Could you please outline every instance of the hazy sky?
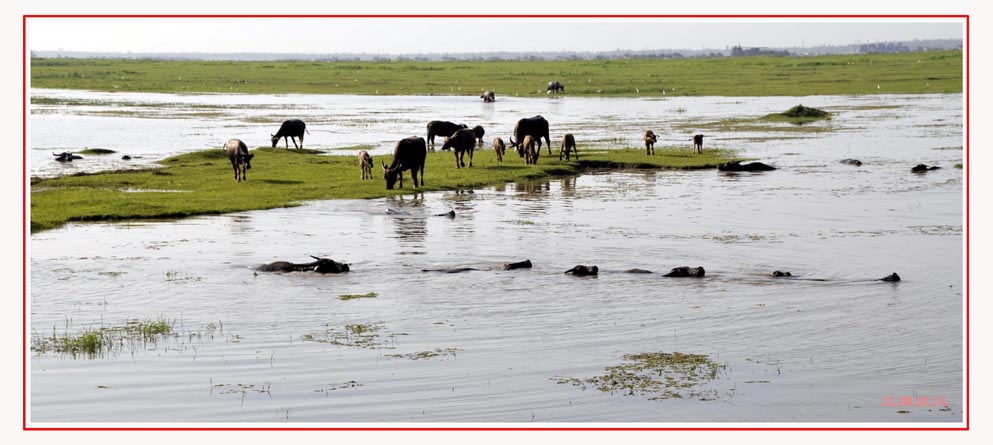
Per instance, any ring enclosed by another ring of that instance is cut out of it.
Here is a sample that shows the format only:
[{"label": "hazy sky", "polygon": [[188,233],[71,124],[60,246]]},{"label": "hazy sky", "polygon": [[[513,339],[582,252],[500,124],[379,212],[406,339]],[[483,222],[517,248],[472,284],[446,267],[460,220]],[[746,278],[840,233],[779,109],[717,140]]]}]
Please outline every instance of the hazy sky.
[{"label": "hazy sky", "polygon": [[306,18],[286,19],[136,19],[132,18],[74,19],[33,18],[28,20],[29,49],[113,52],[274,52],[335,53],[344,52],[399,53],[515,51],[598,51],[620,49],[719,49],[738,44],[745,46],[808,46],[876,41],[924,39],[963,39],[963,25],[953,20],[847,20],[838,21],[786,19],[399,19]]}]

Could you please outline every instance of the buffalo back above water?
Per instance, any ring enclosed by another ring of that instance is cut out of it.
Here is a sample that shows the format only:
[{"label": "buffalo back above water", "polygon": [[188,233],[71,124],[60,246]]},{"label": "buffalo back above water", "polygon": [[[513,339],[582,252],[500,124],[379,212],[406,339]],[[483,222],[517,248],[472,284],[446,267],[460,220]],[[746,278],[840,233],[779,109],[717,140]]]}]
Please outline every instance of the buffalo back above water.
[{"label": "buffalo back above water", "polygon": [[435,136],[451,137],[457,130],[468,128],[466,124],[457,124],[446,121],[432,121],[427,124],[427,143],[431,144],[435,144]]},{"label": "buffalo back above water", "polygon": [[[402,189],[402,172],[409,169],[414,182],[415,189],[418,185],[424,186],[424,165],[426,160],[427,148],[424,138],[413,136],[398,141],[395,147],[393,158],[389,166],[383,165],[387,189],[392,189],[398,178]],[[421,177],[420,182],[418,182],[418,171]]]}]

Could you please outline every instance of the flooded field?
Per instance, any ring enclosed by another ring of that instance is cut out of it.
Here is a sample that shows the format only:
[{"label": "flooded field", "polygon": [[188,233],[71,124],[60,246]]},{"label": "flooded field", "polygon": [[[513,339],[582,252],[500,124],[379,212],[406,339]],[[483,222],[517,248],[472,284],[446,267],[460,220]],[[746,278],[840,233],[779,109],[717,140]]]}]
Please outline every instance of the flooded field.
[{"label": "flooded field", "polygon": [[[508,137],[517,118],[541,113],[551,122],[553,138],[570,131],[583,147],[638,146],[641,131],[650,128],[663,135],[659,145],[686,144],[695,131],[709,135],[704,148],[732,148],[780,169],[763,173],[600,171],[548,181],[375,200],[310,202],[301,207],[158,222],[72,225],[30,236],[30,338],[29,414],[31,422],[296,422],[319,423],[378,422],[536,422],[961,422],[963,418],[963,170],[962,95],[640,99],[501,99],[492,105],[455,97],[141,95],[36,90],[30,123],[32,176],[121,168],[120,156],[89,156],[68,166],[52,161],[50,152],[100,147],[139,157],[130,165],[145,165],[166,155],[217,146],[231,136],[262,146],[284,117],[308,121],[307,147],[329,149],[366,145],[383,155],[401,135],[421,134],[428,119],[447,119],[487,127],[487,135]],[[808,126],[754,129],[721,120],[763,116],[801,103],[837,113],[831,121]],[[281,260],[307,263],[312,254],[350,263],[351,273],[337,275],[255,272],[256,265]],[[88,330],[108,340],[92,350],[59,349],[63,339]],[[662,274],[677,266],[703,266],[705,278],[663,278]],[[562,274],[577,264],[599,266],[596,278]],[[501,271],[501,263],[531,259],[533,269]],[[909,172],[918,162],[943,167],[920,175]],[[462,273],[423,272],[422,269],[475,268]],[[768,277],[774,270],[793,272],[793,280]],[[895,272],[904,279],[897,283],[873,281]],[[838,163],[843,158],[860,158],[862,167]],[[454,209],[456,218],[435,216]],[[635,267],[652,273],[624,273]]]}]

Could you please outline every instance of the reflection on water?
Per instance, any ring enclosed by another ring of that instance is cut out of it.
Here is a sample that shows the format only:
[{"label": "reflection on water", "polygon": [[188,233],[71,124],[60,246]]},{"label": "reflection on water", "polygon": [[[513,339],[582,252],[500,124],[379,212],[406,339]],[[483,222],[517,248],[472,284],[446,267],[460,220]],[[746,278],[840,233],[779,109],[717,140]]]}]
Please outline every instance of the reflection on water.
[{"label": "reflection on water", "polygon": [[[957,422],[962,420],[962,191],[961,150],[935,150],[962,145],[962,127],[919,125],[962,120],[958,96],[825,99],[838,103],[894,103],[884,119],[858,109],[838,115],[834,126],[870,129],[823,133],[804,139],[749,143],[743,154],[780,167],[778,171],[729,175],[713,171],[603,172],[474,190],[439,192],[372,200],[307,202],[301,207],[150,223],[76,224],[31,236],[30,334],[35,335],[119,325],[130,319],[176,319],[176,335],[122,358],[74,359],[51,353],[31,353],[30,415],[33,422],[107,421],[330,422],[816,422]],[[709,399],[663,399],[583,389],[558,382],[604,375],[607,368],[625,363],[627,355],[660,352],[703,354],[725,369],[693,390]],[[352,272],[337,275],[255,273],[255,265],[279,260],[307,262],[312,254],[350,263]],[[886,397],[944,397],[950,407],[927,409],[883,406]],[[662,278],[662,273],[679,266],[704,266],[706,278]],[[577,264],[597,265],[601,272],[595,280],[561,273]],[[918,161],[947,167],[919,176],[908,171]],[[503,271],[501,263],[531,259],[534,268]],[[421,269],[478,268],[457,274],[421,273]],[[788,270],[801,279],[785,280],[768,277],[773,270]],[[705,98],[719,111],[746,105]],[[561,97],[554,106],[565,114],[576,101]],[[898,283],[872,281],[894,272],[905,280]],[[838,163],[843,158],[861,158],[860,169]],[[651,270],[650,274],[622,273],[631,268]]]}]

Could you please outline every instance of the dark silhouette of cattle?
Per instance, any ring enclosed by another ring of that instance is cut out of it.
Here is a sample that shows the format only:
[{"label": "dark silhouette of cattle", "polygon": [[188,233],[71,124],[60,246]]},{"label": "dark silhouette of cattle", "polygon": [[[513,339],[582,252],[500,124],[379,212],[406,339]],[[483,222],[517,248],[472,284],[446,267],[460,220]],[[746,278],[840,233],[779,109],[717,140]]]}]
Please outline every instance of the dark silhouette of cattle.
[{"label": "dark silhouette of cattle", "polygon": [[478,125],[474,127],[473,126],[472,130],[475,137],[478,141],[478,142],[481,146],[483,142],[483,137],[485,133],[485,131],[483,127],[479,125]]},{"label": "dark silhouette of cattle", "polygon": [[760,162],[754,162],[746,164],[741,164],[741,161],[733,161],[731,162],[718,164],[718,171],[729,171],[733,172],[742,171],[767,171],[776,170],[776,168]]},{"label": "dark silhouette of cattle", "polygon": [[693,136],[692,140],[693,142],[693,147],[694,153],[699,154],[703,154],[703,143],[704,135],[698,134]]},{"label": "dark silhouette of cattle", "polygon": [[364,180],[369,179],[373,179],[372,171],[373,163],[373,159],[366,150],[361,150],[358,154],[358,160],[361,171],[361,179]]},{"label": "dark silhouette of cattle", "polygon": [[[403,188],[402,179],[404,170],[410,170],[413,180],[415,189],[418,185],[424,186],[424,167],[427,154],[427,148],[424,138],[413,136],[400,140],[396,145],[391,163],[388,167],[384,162],[382,163],[386,188],[392,190],[399,178],[399,188]],[[420,183],[418,183],[418,169],[420,172]]]},{"label": "dark silhouette of cattle", "polygon": [[495,95],[493,91],[491,90],[487,90],[483,92],[484,93],[480,96],[484,101],[484,103],[490,103],[495,102]]},{"label": "dark silhouette of cattle", "polygon": [[450,137],[458,130],[468,128],[466,124],[456,124],[446,121],[432,121],[427,124],[427,143],[433,145],[435,144],[435,136]]},{"label": "dark silhouette of cattle", "polygon": [[863,163],[859,160],[855,159],[844,159],[840,161],[840,163],[850,165],[857,166],[861,166],[862,164]]},{"label": "dark silhouette of cattle", "polygon": [[892,282],[897,282],[901,281],[901,280],[900,276],[896,273],[895,272],[885,277],[879,280],[879,281]]},{"label": "dark silhouette of cattle", "polygon": [[132,157],[128,155],[125,155],[120,159],[125,160],[131,160],[132,158]]},{"label": "dark silhouette of cattle", "polygon": [[566,160],[570,160],[570,154],[574,152],[577,159],[579,158],[574,137],[571,133],[566,133],[562,139],[559,157],[561,162],[564,154]]},{"label": "dark silhouette of cattle", "polygon": [[475,135],[472,129],[460,129],[454,133],[451,137],[447,138],[441,150],[453,148],[457,168],[465,167],[464,156],[467,151],[470,159],[468,167],[472,167],[472,163],[473,153],[476,141]]},{"label": "dark silhouette of cattle", "polygon": [[646,130],[644,134],[644,140],[646,147],[646,155],[654,155],[654,145],[657,141],[657,137],[652,130]]},{"label": "dark silhouette of cattle", "polygon": [[921,173],[926,172],[932,170],[940,169],[942,167],[936,166],[928,166],[924,164],[919,164],[914,167],[910,170],[914,173]]},{"label": "dark silhouette of cattle", "polygon": [[546,90],[546,94],[553,93],[557,94],[564,91],[564,85],[563,85],[557,81],[552,81],[548,83]]},{"label": "dark silhouette of cattle", "polygon": [[[303,121],[296,119],[288,120],[283,123],[277,133],[271,135],[272,146],[274,149],[281,138],[285,139],[287,150],[289,141],[292,138],[295,148],[303,148],[304,133],[310,133],[306,129],[306,125]],[[300,138],[299,146],[297,146],[296,138]]]},{"label": "dark silhouette of cattle", "polygon": [[61,162],[71,162],[78,159],[83,159],[82,156],[74,155],[70,152],[63,152],[59,154],[52,153],[54,157],[55,155],[55,160]]},{"label": "dark silhouette of cattle", "polygon": [[686,266],[671,269],[669,273],[663,275],[663,277],[705,277],[705,272],[704,268],[700,267],[695,267],[693,268]]},{"label": "dark silhouette of cattle", "polygon": [[511,147],[516,148],[520,156],[523,156],[523,149],[520,145],[526,135],[531,135],[537,144],[537,149],[541,149],[541,138],[544,138],[548,148],[548,154],[551,155],[549,131],[549,124],[542,116],[538,115],[533,117],[520,119],[517,123],[514,130],[514,137],[510,139]]},{"label": "dark silhouette of cattle", "polygon": [[234,170],[234,177],[236,181],[247,180],[246,171],[251,168],[250,162],[255,154],[249,154],[248,149],[245,143],[238,139],[230,139],[225,145],[225,150]]},{"label": "dark silhouette of cattle", "polygon": [[501,266],[503,270],[510,270],[526,268],[532,268],[532,264],[530,260],[528,260],[512,263],[505,263]]},{"label": "dark silhouette of cattle", "polygon": [[589,276],[598,275],[598,267],[594,265],[594,266],[578,265],[564,272],[566,274],[572,274],[578,276]]},{"label": "dark silhouette of cattle", "polygon": [[792,273],[788,271],[786,272],[778,271],[779,270],[772,272],[771,276],[777,278],[792,277]]},{"label": "dark silhouette of cattle", "polygon": [[328,258],[320,258],[310,255],[316,261],[308,263],[294,263],[283,261],[279,261],[257,267],[257,271],[274,272],[315,272],[323,274],[332,273],[342,273],[350,271],[349,265],[345,263],[340,263]]},{"label": "dark silhouette of cattle", "polygon": [[498,137],[493,140],[493,147],[495,151],[498,162],[502,162],[506,147],[505,143],[502,139]]}]

